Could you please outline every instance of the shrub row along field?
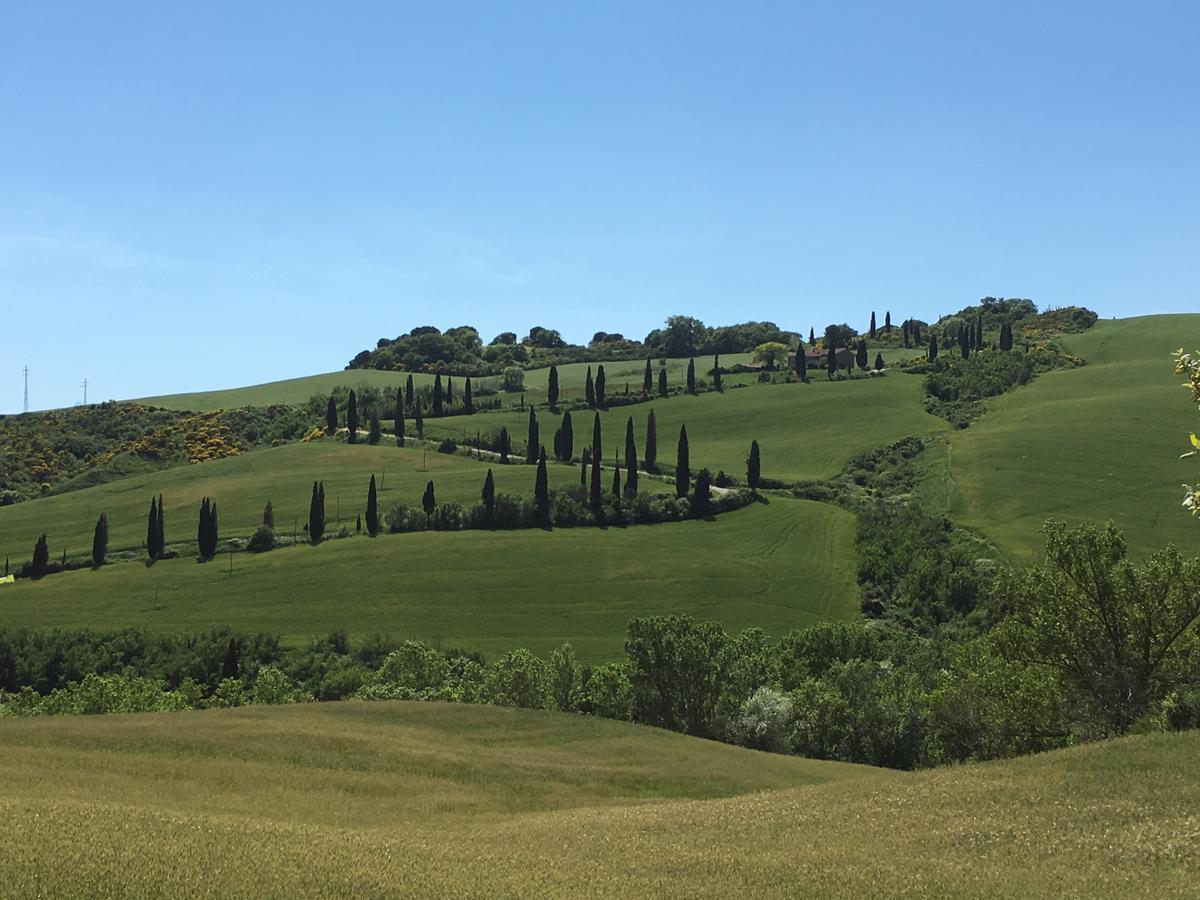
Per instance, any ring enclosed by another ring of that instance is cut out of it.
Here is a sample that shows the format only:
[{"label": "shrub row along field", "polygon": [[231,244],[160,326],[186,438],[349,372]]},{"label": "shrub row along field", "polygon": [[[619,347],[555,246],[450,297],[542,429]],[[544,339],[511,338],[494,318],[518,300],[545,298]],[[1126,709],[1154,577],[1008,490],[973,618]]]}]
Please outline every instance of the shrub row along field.
[{"label": "shrub row along field", "polygon": [[857,611],[854,558],[855,517],[833,506],[805,501],[775,499],[715,519],[609,529],[584,528],[544,531],[421,533],[356,538],[237,556],[231,574],[225,558],[202,566],[190,558],[74,571],[0,588],[0,625],[32,627],[113,628],[133,625],[167,631],[201,631],[216,621],[239,630],[278,632],[295,642],[343,628],[357,635],[381,632],[498,655],[519,646],[543,655],[568,640],[586,662],[619,656],[626,622],[638,615],[685,612],[738,629],[757,624],[776,634],[819,621],[854,618]]},{"label": "shrub row along field", "polygon": [[704,897],[804,892],[822,896],[1040,896],[1190,896],[1200,855],[1194,836],[1200,789],[1193,767],[1200,743],[1195,733],[1132,738],[998,764],[970,765],[912,775],[760,754],[636,726],[553,713],[388,702],[12,721],[0,733],[0,825],[8,836],[0,876],[8,896],[146,895],[363,896],[390,894],[647,896],[666,892]]},{"label": "shrub row along field", "polygon": [[1181,456],[1196,415],[1172,370],[1171,353],[1182,344],[1200,343],[1200,315],[1172,315],[1099,322],[1089,330],[1060,339],[1066,350],[1089,361],[1085,367],[1042,374],[1030,384],[990,401],[988,412],[968,429],[947,435],[942,465],[926,483],[926,493],[936,508],[947,509],[955,522],[979,531],[1013,562],[1031,562],[1041,545],[1038,527],[1049,517],[1073,521],[1112,519],[1126,534],[1131,550],[1140,555],[1171,542],[1185,552],[1196,545],[1195,524],[1179,509],[1180,485],[1193,473]]}]

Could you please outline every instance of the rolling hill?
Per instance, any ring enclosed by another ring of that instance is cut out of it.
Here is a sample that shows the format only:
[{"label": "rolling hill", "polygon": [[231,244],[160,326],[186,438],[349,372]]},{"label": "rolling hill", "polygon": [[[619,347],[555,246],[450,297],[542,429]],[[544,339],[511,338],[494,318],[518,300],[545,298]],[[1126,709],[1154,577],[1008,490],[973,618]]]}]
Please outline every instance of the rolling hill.
[{"label": "rolling hill", "polygon": [[315,706],[6,721],[0,731],[0,822],[7,837],[0,875],[8,896],[363,896],[453,894],[457,896],[781,896],[1029,897],[1033,896],[1181,897],[1194,895],[1200,781],[1195,778],[1200,735],[1193,733],[1130,738],[1012,761],[908,774],[762,754],[636,726],[553,713],[444,705],[339,703]]}]

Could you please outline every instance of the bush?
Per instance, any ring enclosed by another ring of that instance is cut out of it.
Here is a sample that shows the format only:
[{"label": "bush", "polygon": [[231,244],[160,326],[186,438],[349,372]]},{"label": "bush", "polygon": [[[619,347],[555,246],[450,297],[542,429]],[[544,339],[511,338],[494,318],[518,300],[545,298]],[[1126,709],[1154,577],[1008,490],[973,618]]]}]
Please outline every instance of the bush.
[{"label": "bush", "polygon": [[254,704],[266,704],[273,705],[294,703],[303,699],[290,680],[282,670],[274,666],[265,666],[259,670],[249,696],[250,702]]},{"label": "bush", "polygon": [[380,667],[360,690],[358,696],[368,699],[426,699],[436,695],[445,684],[449,671],[449,664],[442,656],[422,643],[414,641],[406,641],[399,648],[388,655]]},{"label": "bush", "polygon": [[758,689],[745,703],[734,721],[730,735],[734,742],[750,748],[776,752],[786,752],[794,715],[794,704],[789,696],[768,686],[763,686]]},{"label": "bush", "polygon": [[632,720],[634,699],[629,667],[625,662],[611,662],[593,668],[584,681],[582,687],[581,708],[595,715],[625,721]]},{"label": "bush", "polygon": [[552,672],[550,666],[543,660],[526,650],[520,649],[507,654],[487,670],[485,679],[484,698],[487,702],[497,705],[528,708],[551,709],[555,707]]},{"label": "bush", "polygon": [[445,454],[453,454],[457,452],[458,444],[453,439],[447,438],[440,442],[437,448],[437,452]]},{"label": "bush", "polygon": [[260,525],[252,535],[247,545],[247,550],[251,552],[264,552],[272,550],[275,546],[276,539],[273,529],[266,525]]},{"label": "bush", "polygon": [[525,372],[522,368],[511,366],[504,369],[501,377],[502,389],[507,392],[522,392],[524,389]]}]

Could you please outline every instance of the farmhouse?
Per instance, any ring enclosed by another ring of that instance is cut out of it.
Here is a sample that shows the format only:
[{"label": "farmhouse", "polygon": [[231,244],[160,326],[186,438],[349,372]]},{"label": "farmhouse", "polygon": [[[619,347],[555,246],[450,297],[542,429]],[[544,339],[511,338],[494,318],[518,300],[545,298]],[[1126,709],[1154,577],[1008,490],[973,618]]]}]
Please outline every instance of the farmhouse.
[{"label": "farmhouse", "polygon": [[[804,350],[806,369],[823,369],[827,367],[828,350],[822,349]],[[853,356],[852,350],[845,348],[837,348],[834,350],[836,367],[841,370],[851,363]],[[788,365],[790,369],[797,370],[797,351],[789,351],[788,358]]]}]

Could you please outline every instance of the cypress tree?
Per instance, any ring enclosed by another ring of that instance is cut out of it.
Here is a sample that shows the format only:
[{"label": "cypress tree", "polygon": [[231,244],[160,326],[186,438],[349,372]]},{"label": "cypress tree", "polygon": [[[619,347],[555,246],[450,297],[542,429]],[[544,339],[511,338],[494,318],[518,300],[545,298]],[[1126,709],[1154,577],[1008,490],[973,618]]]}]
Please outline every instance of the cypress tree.
[{"label": "cypress tree", "polygon": [[1001,327],[999,343],[1000,350],[1007,352],[1011,351],[1013,342],[1012,327],[1010,323],[1004,323]]},{"label": "cypress tree", "polygon": [[809,345],[811,346],[815,346],[815,330],[810,326]]},{"label": "cypress tree", "polygon": [[236,679],[240,678],[239,653],[237,643],[235,638],[231,637],[226,652],[222,665],[220,676],[221,680]]},{"label": "cypress tree", "polygon": [[877,372],[883,370],[885,366],[883,358],[881,353],[877,353],[874,364],[874,368]]},{"label": "cypress tree", "polygon": [[901,328],[902,336],[902,343],[905,348],[910,347],[910,338],[911,340],[909,323],[906,319],[902,324]]},{"label": "cypress tree", "polygon": [[434,483],[431,479],[427,484],[422,499],[422,508],[429,519],[436,509],[436,501],[434,487]]},{"label": "cypress tree", "polygon": [[209,548],[211,557],[216,555],[219,541],[219,536],[217,506],[216,501],[212,500],[210,505],[209,518]]},{"label": "cypress tree", "polygon": [[332,438],[336,433],[338,417],[335,397],[331,395],[328,401],[326,415],[326,435]]},{"label": "cypress tree", "polygon": [[370,423],[368,437],[368,444],[373,445],[377,445],[381,439],[381,428],[378,416],[373,410],[369,421]]},{"label": "cypress tree", "polygon": [[485,517],[485,521],[489,528],[494,527],[495,498],[495,488],[493,472],[491,468],[489,468],[486,475],[481,494]]},{"label": "cypress tree", "polygon": [[431,413],[433,417],[437,418],[443,416],[443,389],[441,379],[441,374],[436,374],[433,390]]},{"label": "cypress tree", "polygon": [[860,339],[858,343],[856,355],[856,363],[861,370],[866,370],[868,366],[868,352],[865,339]]},{"label": "cypress tree", "polygon": [[719,392],[723,390],[719,359],[719,355],[714,355],[713,372],[713,389]]},{"label": "cypress tree", "polygon": [[421,400],[417,398],[414,404],[414,422],[418,438],[423,440],[423,413]]},{"label": "cypress tree", "polygon": [[597,369],[597,373],[594,385],[595,403],[597,408],[606,408],[606,378],[603,364],[599,364]]},{"label": "cypress tree", "polygon": [[539,426],[535,411],[531,404],[529,411],[526,453],[525,459],[527,463],[531,464],[537,461],[540,442],[540,437]]},{"label": "cypress tree", "polygon": [[107,514],[101,513],[95,526],[92,549],[92,556],[93,566],[97,568],[103,565],[106,557],[108,540]]},{"label": "cypress tree", "polygon": [[652,408],[648,414],[647,421],[645,447],[645,467],[648,472],[653,473],[657,472],[657,450],[656,419],[655,414]]},{"label": "cypress tree", "polygon": [[760,449],[757,440],[752,440],[749,453],[747,460],[747,481],[748,485],[752,491],[757,491],[760,483],[761,466],[760,461]]},{"label": "cypress tree", "polygon": [[638,463],[637,452],[634,437],[634,428],[631,415],[627,421],[625,440],[625,463],[626,475],[625,492],[627,496],[632,497],[638,493]]},{"label": "cypress tree", "polygon": [[562,429],[560,427],[555,429],[553,440],[553,452],[556,459],[561,460],[563,459],[562,446]]},{"label": "cypress tree", "polygon": [[808,383],[807,366],[807,355],[802,338],[798,343],[796,354],[796,367],[799,378],[802,383]]},{"label": "cypress tree", "polygon": [[362,529],[362,515],[360,514],[356,516],[356,533],[361,533]]},{"label": "cypress tree", "polygon": [[549,406],[553,409],[557,407],[559,396],[559,380],[556,366],[551,365],[548,376],[548,385],[547,394]]},{"label": "cypress tree", "polygon": [[41,578],[47,574],[49,559],[49,554],[46,534],[43,533],[36,541],[31,563],[31,574],[33,578]]},{"label": "cypress tree", "polygon": [[[399,388],[396,393],[394,415],[394,431],[397,447],[403,447],[405,443],[405,413],[403,397],[403,391]],[[468,385],[468,395],[469,393],[469,383]]]},{"label": "cypress tree", "polygon": [[264,508],[263,515],[262,524],[270,529],[274,530],[275,526],[275,519],[272,501],[268,501]]},{"label": "cypress tree", "polygon": [[318,488],[318,506],[320,525],[320,533],[322,537],[324,533],[327,520],[325,505],[325,491],[323,481],[320,481]]},{"label": "cypress tree", "polygon": [[688,394],[695,394],[696,390],[695,375],[695,370],[694,359],[690,359],[688,365],[686,375],[686,389]]},{"label": "cypress tree", "polygon": [[590,504],[593,510],[598,512],[602,506],[601,465],[602,456],[594,455],[591,469],[590,490]]},{"label": "cypress tree", "polygon": [[353,444],[357,442],[358,419],[357,400],[355,392],[351,389],[348,399],[347,414],[348,442]]},{"label": "cypress tree", "polygon": [[570,461],[573,457],[573,429],[570,411],[564,411],[561,429],[562,434],[561,445],[561,454],[560,458],[564,461]]},{"label": "cypress tree", "polygon": [[445,400],[445,404],[447,408],[453,408],[453,390],[452,377],[448,376],[446,381]]},{"label": "cypress tree", "polygon": [[890,333],[892,326],[891,320],[890,311],[885,311],[885,320],[884,327],[885,333]]},{"label": "cypress tree", "polygon": [[659,370],[658,381],[658,392],[661,397],[667,397],[669,393],[667,370],[664,367]]},{"label": "cypress tree", "polygon": [[464,389],[464,412],[469,415],[475,412],[473,400],[473,391],[471,378],[467,376]]},{"label": "cypress tree", "polygon": [[831,380],[836,371],[836,352],[834,348],[830,346],[825,347],[827,358],[827,379]]},{"label": "cypress tree", "polygon": [[499,435],[499,451],[501,464],[507,464],[511,445],[509,434],[506,426],[502,426]]},{"label": "cypress tree", "polygon": [[324,521],[322,496],[319,482],[313,481],[312,496],[310,503],[309,522],[309,535],[311,543],[316,544],[321,541],[324,531]]},{"label": "cypress tree", "polygon": [[149,560],[154,561],[158,556],[158,549],[157,545],[158,535],[158,515],[156,498],[152,497],[151,505],[148,516],[146,544]]},{"label": "cypress tree", "polygon": [[589,365],[586,372],[585,387],[585,400],[588,407],[595,410],[596,402],[594,386],[591,367]]},{"label": "cypress tree", "polygon": [[970,346],[968,334],[968,327],[965,326],[959,329],[959,346],[961,355],[964,360],[968,359],[970,355]]},{"label": "cypress tree", "polygon": [[415,394],[413,378],[411,374],[408,374],[406,379],[405,392],[405,401],[407,406],[411,408],[413,406]]},{"label": "cypress tree", "polygon": [[643,381],[643,395],[648,396],[653,392],[653,378],[652,367],[650,358],[646,358]]},{"label": "cypress tree", "polygon": [[913,343],[919,345],[922,341],[922,335],[919,323],[914,321],[912,325]]},{"label": "cypress tree", "polygon": [[197,534],[197,544],[199,557],[203,560],[211,559],[211,555],[208,551],[209,527],[209,499],[204,496],[200,507]]},{"label": "cypress tree", "polygon": [[545,449],[543,446],[539,451],[535,479],[535,505],[538,514],[544,523],[549,521],[550,501],[548,486],[547,463]]},{"label": "cypress tree", "polygon": [[592,457],[597,464],[601,462],[603,458],[601,438],[601,423],[598,411],[594,416],[592,439]]},{"label": "cypress tree", "polygon": [[935,334],[931,333],[930,335],[929,344],[928,357],[930,361],[936,360],[938,353],[938,343]]},{"label": "cypress tree", "polygon": [[847,352],[846,372],[848,377],[853,378],[853,368],[855,360],[854,356],[848,353]]},{"label": "cypress tree", "polygon": [[379,522],[378,515],[377,494],[376,481],[373,473],[370,477],[368,491],[366,510],[366,523],[368,534],[373,537],[378,533],[378,528]]},{"label": "cypress tree", "polygon": [[157,527],[156,546],[157,556],[162,556],[165,551],[166,544],[165,539],[165,518],[163,498],[161,492],[158,497],[158,510],[156,526]]},{"label": "cypress tree", "polygon": [[681,498],[687,496],[690,481],[688,440],[685,426],[681,426],[677,452],[675,479],[676,496]]},{"label": "cypress tree", "polygon": [[876,319],[875,312],[872,310],[870,318],[869,335],[873,341],[876,337]]},{"label": "cypress tree", "polygon": [[619,464],[614,464],[614,474],[612,486],[612,493],[615,499],[616,498],[620,499],[622,490]]},{"label": "cypress tree", "polygon": [[585,447],[582,452],[581,459],[580,486],[583,488],[587,486],[587,482],[588,468],[590,460],[590,453],[589,449]]},{"label": "cypress tree", "polygon": [[706,468],[702,468],[697,474],[693,497],[694,502],[697,508],[702,511],[711,503],[711,472]]}]

